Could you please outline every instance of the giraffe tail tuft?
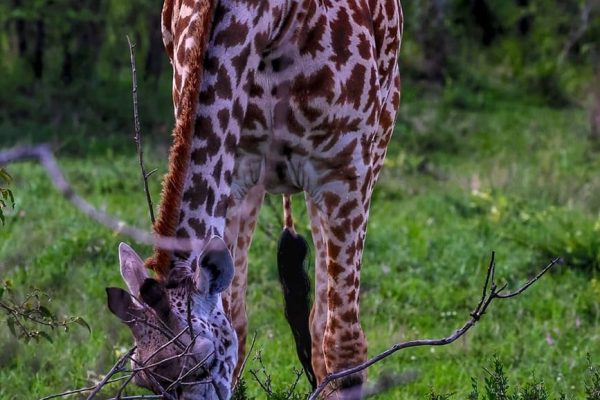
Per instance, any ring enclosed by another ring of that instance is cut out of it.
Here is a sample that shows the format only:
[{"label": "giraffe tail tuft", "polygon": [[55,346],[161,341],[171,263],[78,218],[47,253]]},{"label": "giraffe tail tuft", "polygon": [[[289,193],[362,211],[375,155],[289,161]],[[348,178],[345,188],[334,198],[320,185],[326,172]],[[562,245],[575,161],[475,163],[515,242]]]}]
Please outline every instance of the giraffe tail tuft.
[{"label": "giraffe tail tuft", "polygon": [[311,339],[309,327],[310,303],[310,281],[307,273],[306,258],[308,251],[307,241],[287,226],[283,231],[278,244],[277,261],[280,281],[283,290],[285,305],[285,315],[294,336],[298,356],[311,387],[316,388],[316,378],[311,363]]}]

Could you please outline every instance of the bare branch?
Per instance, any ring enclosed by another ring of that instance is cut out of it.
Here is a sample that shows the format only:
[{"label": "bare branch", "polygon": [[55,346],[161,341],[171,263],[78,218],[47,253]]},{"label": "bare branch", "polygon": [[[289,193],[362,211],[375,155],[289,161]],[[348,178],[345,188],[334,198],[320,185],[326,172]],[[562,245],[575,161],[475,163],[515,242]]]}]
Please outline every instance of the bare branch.
[{"label": "bare branch", "polygon": [[294,368],[295,379],[286,394],[285,397],[287,399],[291,398],[299,382],[299,381],[303,374],[303,371],[298,369]]},{"label": "bare branch", "polygon": [[[214,352],[204,356],[201,360],[196,362],[191,368],[184,368],[178,379],[174,381],[165,389],[156,378],[168,382],[170,379],[160,375],[152,370],[159,365],[180,358],[191,358],[199,354],[190,352],[201,332],[192,337],[189,343],[184,346],[180,339],[189,330],[187,326],[175,335],[167,328],[162,327],[143,319],[135,319],[136,322],[143,323],[164,335],[168,340],[149,355],[143,363],[132,357],[136,347],[132,348],[117,361],[103,379],[96,385],[92,387],[73,390],[43,398],[45,400],[86,392],[91,392],[87,399],[91,400],[109,383],[120,381],[124,381],[120,386],[114,398],[118,399],[139,398],[161,398],[169,400],[176,400],[169,391],[179,385],[187,385],[210,384],[214,386],[212,379],[206,380],[184,381],[184,379],[205,366],[208,359],[213,356]],[[149,383],[153,391],[161,395],[158,396],[145,395],[141,397],[127,396],[122,396],[123,392],[137,374],[142,374]],[[155,356],[170,345],[176,346],[182,351],[175,355],[153,363],[149,363]],[[129,370],[124,367],[126,360],[131,360],[135,365],[134,369]],[[128,375],[117,378],[111,379],[117,373],[129,373]]]},{"label": "bare branch", "polygon": [[[273,392],[271,384],[271,378],[270,374],[268,374],[263,362],[262,358],[262,354],[260,350],[259,350],[254,358],[258,362],[259,366],[259,370],[250,369],[251,374],[267,395],[272,396]],[[264,382],[259,376],[259,373],[262,373],[265,378]]]},{"label": "bare branch", "polygon": [[92,400],[96,394],[100,392],[110,379],[115,374],[123,371],[125,362],[129,357],[135,350],[137,346],[133,346],[129,351],[119,358],[119,360],[115,363],[111,369],[105,376],[96,386],[87,398],[87,400]]},{"label": "bare branch", "polygon": [[204,240],[187,239],[162,236],[151,233],[129,225],[116,219],[104,212],[94,207],[76,193],[69,181],[64,176],[49,146],[45,144],[38,145],[18,147],[0,152],[0,166],[10,163],[26,160],[36,160],[45,168],[53,184],[62,194],[68,200],[83,213],[107,228],[129,237],[135,241],[167,250],[178,251],[192,251],[203,247]]},{"label": "bare branch", "polygon": [[479,321],[484,314],[491,303],[495,299],[505,299],[514,297],[522,293],[526,290],[556,264],[561,260],[559,258],[553,259],[543,270],[521,287],[514,292],[504,295],[500,293],[508,286],[505,284],[498,288],[495,282],[495,256],[492,252],[492,258],[488,268],[484,286],[486,289],[491,279],[491,286],[489,292],[485,291],[483,296],[476,308],[471,314],[471,318],[461,327],[448,336],[440,339],[421,339],[404,342],[396,344],[365,362],[354,367],[350,368],[328,375],[315,390],[310,396],[308,400],[316,400],[326,387],[335,380],[360,372],[398,351],[407,348],[422,346],[443,346],[452,343],[462,336]]},{"label": "bare branch", "polygon": [[238,374],[236,383],[231,393],[235,393],[236,390],[239,382],[242,378],[247,362],[252,353],[256,340],[257,334],[256,330],[253,334],[253,335],[250,347],[243,361],[239,371]]},{"label": "bare branch", "polygon": [[558,61],[561,65],[567,58],[569,54],[572,50],[582,38],[589,28],[590,18],[594,5],[594,1],[587,1],[580,4],[580,8],[579,23],[575,24],[577,26],[569,34],[568,39],[563,48],[559,56]]},{"label": "bare branch", "polygon": [[[57,394],[50,395],[39,399],[41,400],[48,400],[56,398],[64,397],[69,395],[82,393],[94,390],[98,386],[96,385],[92,386],[78,389],[70,390]],[[129,374],[121,377],[111,379],[106,381],[105,385],[123,380],[129,378]]]},{"label": "bare branch", "polygon": [[134,126],[135,132],[134,139],[137,149],[139,161],[146,199],[152,224],[153,226],[155,222],[154,209],[148,185],[148,178],[155,170],[151,171],[150,173],[146,173],[143,155],[143,150],[139,117],[137,91],[137,72],[135,58],[135,52],[134,50],[136,45],[132,43],[128,35],[126,36],[129,48],[131,64],[132,78],[132,92],[134,121]]}]

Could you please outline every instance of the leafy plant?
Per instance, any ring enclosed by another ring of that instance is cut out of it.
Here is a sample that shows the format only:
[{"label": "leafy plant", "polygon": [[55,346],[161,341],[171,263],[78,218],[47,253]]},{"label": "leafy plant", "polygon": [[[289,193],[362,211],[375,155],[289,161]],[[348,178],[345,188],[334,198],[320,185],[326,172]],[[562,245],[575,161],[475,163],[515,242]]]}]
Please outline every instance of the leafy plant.
[{"label": "leafy plant", "polygon": [[[467,398],[469,400],[550,400],[552,398],[547,391],[543,379],[537,378],[533,373],[528,382],[521,386],[517,386],[515,390],[510,391],[509,381],[504,371],[504,366],[498,357],[494,356],[491,370],[484,368],[488,376],[484,377],[485,389],[485,395],[481,398],[479,392],[477,379],[472,377],[472,389]],[[600,368],[592,363],[590,355],[588,353],[588,362],[589,366],[588,375],[586,379],[586,400],[600,400]],[[446,399],[449,397],[432,397],[433,390],[429,395],[428,400],[439,400]],[[559,400],[568,400],[567,396],[561,392],[556,399]]]},{"label": "leafy plant", "polygon": [[28,342],[32,340],[38,341],[44,339],[50,342],[53,341],[50,333],[59,328],[68,331],[70,326],[74,324],[82,326],[91,332],[89,324],[81,317],[61,317],[52,312],[47,306],[52,300],[49,295],[42,291],[34,288],[25,295],[24,299],[18,300],[14,293],[13,286],[10,280],[6,280],[0,283],[0,308],[6,315],[6,324],[10,332],[17,338]]},{"label": "leafy plant", "polygon": [[4,208],[5,209],[9,207],[14,207],[14,197],[12,192],[7,186],[12,182],[12,178],[4,168],[0,168],[0,222],[3,226],[5,222]]},{"label": "leafy plant", "polygon": [[585,384],[586,400],[600,400],[600,367],[592,363],[591,357],[588,353],[588,361],[589,367],[588,372],[589,376],[586,380]]},{"label": "leafy plant", "polygon": [[[582,213],[571,210],[552,207],[544,211],[533,214],[528,228],[516,233],[517,238],[535,248],[546,258],[552,255],[560,254],[567,265],[587,271],[600,270],[600,218],[595,221]],[[530,234],[533,229],[541,233],[534,236]]]},{"label": "leafy plant", "polygon": [[487,394],[486,400],[516,400],[518,397],[509,395],[509,387],[508,380],[504,372],[502,362],[496,357],[493,358],[493,370],[491,371],[484,368],[488,375],[484,380],[485,382],[486,396]]},{"label": "leafy plant", "polygon": [[446,394],[436,393],[432,388],[430,392],[428,395],[427,399],[430,400],[448,400],[454,395],[451,393],[444,393]]}]

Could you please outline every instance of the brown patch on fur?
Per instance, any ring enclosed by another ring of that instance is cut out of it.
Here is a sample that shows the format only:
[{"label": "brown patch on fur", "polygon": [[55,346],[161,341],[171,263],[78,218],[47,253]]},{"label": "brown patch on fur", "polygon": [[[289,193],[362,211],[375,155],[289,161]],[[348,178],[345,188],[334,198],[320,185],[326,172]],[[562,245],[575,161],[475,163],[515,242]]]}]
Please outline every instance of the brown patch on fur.
[{"label": "brown patch on fur", "polygon": [[[154,225],[154,230],[158,235],[171,237],[175,235],[179,217],[184,186],[184,181],[189,163],[196,113],[196,107],[199,100],[199,91],[203,70],[202,63],[210,34],[215,1],[206,0],[196,0],[194,6],[194,13],[199,17],[189,31],[197,40],[193,47],[185,50],[186,63],[189,67],[189,72],[186,83],[181,86],[182,90],[177,99],[177,115],[173,135],[174,139],[170,152],[168,173],[164,178],[158,217]],[[179,32],[171,32],[172,21],[177,21],[179,10],[174,8],[174,1],[165,1],[163,9],[163,28],[173,35],[173,40],[166,44],[167,53],[172,58],[177,53],[174,48],[179,42]],[[154,270],[159,280],[164,280],[169,272],[171,261],[172,252],[164,249],[155,248],[155,254],[146,260],[146,266]]]}]

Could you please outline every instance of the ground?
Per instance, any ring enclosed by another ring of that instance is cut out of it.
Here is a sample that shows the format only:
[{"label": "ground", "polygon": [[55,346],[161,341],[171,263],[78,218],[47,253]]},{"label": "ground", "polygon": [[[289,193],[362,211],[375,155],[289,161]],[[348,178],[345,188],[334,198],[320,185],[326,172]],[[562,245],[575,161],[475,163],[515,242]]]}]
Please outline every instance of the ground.
[{"label": "ground", "polygon": [[[531,277],[554,256],[563,256],[566,261],[519,298],[493,304],[481,322],[466,336],[448,347],[406,349],[368,370],[371,382],[385,375],[403,375],[405,383],[377,396],[381,399],[424,399],[431,387],[440,392],[456,392],[455,398],[466,398],[473,377],[481,378],[494,353],[503,361],[511,381],[523,383],[532,372],[544,378],[549,390],[582,399],[586,354],[600,362],[600,283],[598,276],[600,257],[600,146],[590,140],[585,109],[576,104],[554,109],[523,93],[491,90],[474,93],[462,88],[429,89],[415,85],[405,90],[397,127],[372,204],[363,267],[361,293],[361,318],[372,356],[399,341],[446,336],[465,322],[478,300],[491,251],[497,254],[498,278],[514,287]],[[52,295],[51,308],[63,314],[82,316],[91,326],[92,332],[77,328],[53,334],[54,343],[25,344],[14,339],[4,325],[0,326],[0,399],[34,398],[93,383],[133,341],[127,329],[106,309],[104,287],[124,286],[118,272],[117,245],[127,239],[84,217],[58,194],[38,165],[22,164],[10,166],[17,205],[0,231],[0,275],[18,288],[38,287]],[[6,122],[0,125],[0,149],[24,142],[52,140],[64,170],[80,194],[102,208],[132,224],[147,228],[149,221],[129,127],[113,127],[115,133],[108,135],[100,127],[73,128],[75,122],[65,119],[75,134],[62,136],[62,125],[23,127]],[[249,333],[256,332],[256,345],[277,389],[293,382],[292,368],[299,366],[283,313],[281,290],[277,284],[276,243],[281,227],[280,198],[271,196],[262,211],[250,258],[248,297]],[[146,140],[147,167],[160,169],[150,183],[156,202],[166,161],[166,128],[161,139],[153,132]],[[299,230],[308,235],[307,219],[299,195],[294,201]],[[246,373],[250,394],[263,398],[258,384]],[[142,256],[150,255],[150,248],[130,243]],[[247,370],[258,367],[251,357]],[[298,390],[309,389],[304,381]]]}]

